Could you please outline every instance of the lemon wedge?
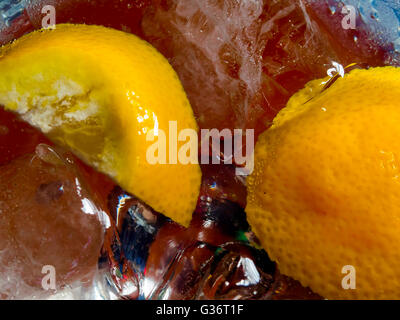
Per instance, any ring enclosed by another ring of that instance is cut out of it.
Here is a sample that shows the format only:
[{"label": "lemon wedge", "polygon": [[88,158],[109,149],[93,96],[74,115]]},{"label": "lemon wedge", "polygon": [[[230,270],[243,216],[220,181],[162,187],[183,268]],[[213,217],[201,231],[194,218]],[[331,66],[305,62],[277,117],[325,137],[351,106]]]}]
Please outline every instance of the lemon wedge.
[{"label": "lemon wedge", "polygon": [[[155,164],[149,162],[145,154],[157,137],[158,129],[168,134],[170,121],[176,121],[176,131],[187,129],[198,130],[191,107],[178,77],[166,59],[148,43],[131,34],[99,26],[61,24],[54,30],[40,30],[29,34],[0,48],[0,105],[19,114],[26,121],[38,128],[56,143],[68,148],[88,164],[113,178],[120,186],[141,199],[156,210],[184,225],[188,225],[196,205],[201,179],[201,170],[197,163]],[[149,130],[153,130],[153,140],[146,139]],[[165,150],[169,150],[169,139]]]}]

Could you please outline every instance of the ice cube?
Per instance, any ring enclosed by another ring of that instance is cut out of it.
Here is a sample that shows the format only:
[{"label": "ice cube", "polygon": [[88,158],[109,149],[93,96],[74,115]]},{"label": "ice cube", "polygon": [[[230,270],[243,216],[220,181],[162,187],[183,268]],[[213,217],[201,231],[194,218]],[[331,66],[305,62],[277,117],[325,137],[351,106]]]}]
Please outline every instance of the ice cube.
[{"label": "ice cube", "polygon": [[[95,274],[105,231],[111,225],[108,217],[86,187],[71,156],[65,155],[46,145],[41,144],[36,148],[36,152],[18,158],[0,167],[0,297],[12,299],[35,298],[43,298],[67,288],[75,287],[79,284],[88,286]],[[53,280],[44,277],[50,274],[49,267],[55,271]]]},{"label": "ice cube", "polygon": [[[142,22],[144,37],[164,54],[178,73],[190,100],[200,126],[204,128],[256,128],[256,133],[265,129],[276,114],[286,103],[292,94],[303,87],[308,81],[325,76],[333,61],[337,61],[345,66],[351,63],[367,63],[371,65],[383,64],[382,48],[374,41],[372,31],[369,37],[360,37],[359,44],[348,46],[347,37],[339,37],[329,31],[341,26],[338,10],[336,17],[326,17],[320,13],[326,13],[326,1],[274,0],[269,1],[259,0],[246,1],[226,0],[176,0],[174,1],[155,1],[153,6],[146,10]],[[368,23],[363,23],[357,32],[368,29]]]}]

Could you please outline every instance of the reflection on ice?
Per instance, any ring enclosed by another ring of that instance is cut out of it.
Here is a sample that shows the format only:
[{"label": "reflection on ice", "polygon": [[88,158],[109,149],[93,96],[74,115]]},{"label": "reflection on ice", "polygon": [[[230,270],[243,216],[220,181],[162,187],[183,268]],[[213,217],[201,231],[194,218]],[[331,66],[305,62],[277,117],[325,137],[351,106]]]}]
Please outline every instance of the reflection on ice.
[{"label": "reflection on ice", "polygon": [[[184,228],[162,215],[151,210],[135,198],[117,187],[110,196],[109,205],[112,215],[117,218],[116,232],[109,233],[105,243],[112,243],[105,247],[111,269],[109,280],[114,289],[121,297],[145,299],[271,299],[280,295],[290,295],[295,298],[319,298],[315,294],[296,283],[282,278],[264,251],[253,248],[250,244],[251,234],[242,209],[237,205],[229,201],[220,201],[205,197],[201,198],[189,229]],[[293,288],[291,292],[282,287],[286,285]]]}]

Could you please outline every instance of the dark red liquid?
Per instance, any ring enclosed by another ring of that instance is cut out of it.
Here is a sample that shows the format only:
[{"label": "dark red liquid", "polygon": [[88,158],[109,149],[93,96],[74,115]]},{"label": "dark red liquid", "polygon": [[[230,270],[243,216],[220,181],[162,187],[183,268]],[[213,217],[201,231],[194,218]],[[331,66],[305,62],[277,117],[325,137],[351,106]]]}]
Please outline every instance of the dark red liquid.
[{"label": "dark red liquid", "polygon": [[[312,79],[324,77],[334,61],[346,65],[356,63],[377,66],[387,63],[386,49],[379,46],[362,27],[347,32],[340,28],[340,15],[333,16],[327,5],[311,1],[303,1],[271,0],[254,5],[257,1],[242,1],[141,0],[135,1],[113,0],[84,1],[80,0],[47,0],[28,7],[22,16],[8,29],[0,34],[0,43],[4,43],[40,27],[42,15],[40,11],[42,4],[55,5],[58,22],[98,24],[133,33],[150,42],[169,60],[181,79],[201,128],[254,128],[257,135],[267,128],[276,114],[284,107],[290,97]],[[243,298],[251,298],[251,293],[231,285],[243,277],[237,262],[245,258],[257,260],[249,247],[238,245],[238,230],[247,231],[244,213],[238,210],[246,204],[246,190],[244,184],[234,173],[234,167],[222,165],[203,165],[203,180],[198,207],[188,230],[170,221],[162,220],[150,247],[144,275],[155,283],[168,285],[173,289],[169,298],[233,298],[237,295]],[[36,145],[43,142],[51,144],[39,131],[20,121],[12,114],[0,109],[0,166],[35,150]],[[259,268],[263,282],[256,287],[258,294],[252,298],[319,298],[295,281],[267,268]],[[108,201],[111,217],[117,206],[118,197],[125,193],[121,190],[115,191],[113,181],[78,161],[84,177],[99,196],[104,207]],[[206,262],[214,256],[215,248],[231,242],[228,252],[214,268]],[[179,251],[181,256],[174,265],[175,276],[169,278],[169,267]],[[106,246],[112,247],[114,233],[106,239]],[[124,236],[123,227],[116,222],[120,239]],[[160,286],[153,293],[145,298],[160,296]],[[238,272],[226,273],[224,268],[230,267]],[[224,201],[235,203],[238,207],[227,205]],[[200,275],[209,274],[207,282]],[[121,261],[113,261],[118,268]],[[129,263],[123,261],[125,267],[129,269]],[[135,292],[131,297],[137,298],[139,294]]]}]

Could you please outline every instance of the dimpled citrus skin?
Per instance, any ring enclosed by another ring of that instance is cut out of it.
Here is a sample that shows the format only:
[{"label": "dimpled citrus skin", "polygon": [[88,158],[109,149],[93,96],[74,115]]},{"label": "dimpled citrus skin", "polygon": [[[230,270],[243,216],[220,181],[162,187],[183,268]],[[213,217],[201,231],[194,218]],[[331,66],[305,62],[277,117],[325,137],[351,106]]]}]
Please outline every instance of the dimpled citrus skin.
[{"label": "dimpled citrus skin", "polygon": [[[255,149],[255,168],[248,180],[248,203],[246,209],[249,222],[272,259],[277,262],[282,272],[296,279],[327,299],[400,299],[400,84],[400,69],[386,67],[366,70],[355,70],[339,79],[329,88],[322,92],[322,80],[314,81],[293,97],[276,118],[271,128],[260,136]],[[342,268],[347,265],[354,266],[356,273],[356,290],[344,290]]]},{"label": "dimpled citrus skin", "polygon": [[[19,113],[23,119],[40,129],[58,144],[68,147],[90,165],[114,178],[119,185],[141,199],[156,210],[187,226],[197,202],[201,178],[201,172],[198,164],[150,164],[146,158],[146,150],[158,140],[146,141],[146,133],[152,129],[162,129],[167,136],[166,152],[168,161],[168,135],[169,121],[177,121],[177,130],[188,129],[198,130],[191,107],[177,75],[164,57],[150,45],[134,35],[99,26],[73,25],[56,25],[56,30],[40,30],[27,35],[0,49],[0,102],[6,109]],[[178,148],[188,141],[178,143]]]}]

